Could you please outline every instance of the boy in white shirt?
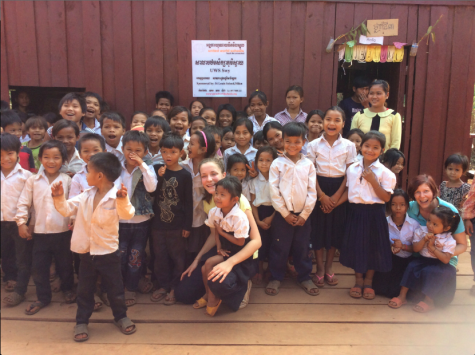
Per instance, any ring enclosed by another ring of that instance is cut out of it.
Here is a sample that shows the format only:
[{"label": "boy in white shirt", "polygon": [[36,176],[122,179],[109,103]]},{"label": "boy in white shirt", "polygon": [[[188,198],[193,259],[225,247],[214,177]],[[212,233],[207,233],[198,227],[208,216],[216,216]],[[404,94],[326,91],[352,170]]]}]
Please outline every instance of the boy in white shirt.
[{"label": "boy in white shirt", "polygon": [[104,138],[106,142],[106,151],[111,153],[118,157],[121,163],[125,162],[125,158],[123,152],[122,136],[124,135],[126,127],[125,119],[122,115],[116,112],[106,112],[102,114],[100,121],[101,127],[101,133]]},{"label": "boy in white shirt", "polygon": [[122,183],[120,191],[114,186],[114,182],[121,174],[121,164],[117,157],[110,153],[99,153],[90,158],[88,165],[87,182],[93,187],[66,202],[62,182],[55,183],[51,188],[54,204],[58,212],[65,217],[76,216],[76,222],[71,243],[71,250],[80,254],[80,268],[79,277],[76,322],[73,339],[78,342],[89,340],[87,326],[95,305],[94,298],[94,293],[97,274],[100,274],[106,287],[110,304],[114,317],[114,322],[124,334],[131,334],[136,331],[136,327],[127,316],[123,284],[121,274],[121,260],[118,248],[118,240],[119,218],[125,220],[133,218],[135,210],[128,199],[127,190]]}]

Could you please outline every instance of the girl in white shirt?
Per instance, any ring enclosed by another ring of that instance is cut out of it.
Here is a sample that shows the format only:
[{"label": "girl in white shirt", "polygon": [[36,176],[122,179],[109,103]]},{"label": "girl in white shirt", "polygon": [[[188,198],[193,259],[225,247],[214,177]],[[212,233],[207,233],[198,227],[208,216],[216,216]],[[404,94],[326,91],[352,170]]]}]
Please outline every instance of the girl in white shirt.
[{"label": "girl in white shirt", "polygon": [[377,131],[371,131],[365,134],[362,143],[362,156],[358,156],[356,162],[347,169],[347,193],[343,194],[338,204],[348,199],[349,206],[344,237],[342,245],[340,260],[341,264],[355,270],[355,285],[350,291],[350,296],[354,298],[364,298],[370,300],[375,299],[375,293],[372,287],[372,281],[375,271],[384,272],[390,271],[392,266],[388,226],[385,214],[385,203],[389,201],[396,183],[396,176],[379,162],[379,158],[384,149],[385,143],[385,136]]},{"label": "girl in white shirt", "polygon": [[233,127],[233,133],[235,142],[235,146],[228,148],[224,153],[224,164],[227,171],[227,162],[230,156],[237,154],[243,154],[247,159],[249,164],[253,164],[257,150],[252,146],[251,141],[254,133],[252,124],[247,118],[242,118],[237,120]]},{"label": "girl in white shirt", "polygon": [[[322,136],[312,141],[307,148],[309,159],[316,165],[317,179],[316,185],[318,201],[312,213],[313,225],[311,239],[317,262],[317,268],[314,280],[317,286],[323,287],[326,281],[328,285],[333,286],[338,285],[338,280],[335,276],[332,267],[333,259],[336,249],[341,249],[341,243],[345,230],[347,203],[337,206],[336,205],[346,188],[346,179],[345,175],[346,169],[356,160],[356,149],[354,144],[340,135],[345,124],[345,113],[339,106],[333,106],[325,112],[323,126],[324,132]],[[323,261],[324,247],[326,251],[326,262]]]},{"label": "girl in white shirt", "polygon": [[54,124],[52,133],[54,139],[62,142],[65,146],[68,154],[67,159],[64,163],[60,171],[68,175],[72,178],[78,171],[80,171],[84,163],[84,162],[80,157],[78,150],[76,148],[76,143],[79,138],[79,128],[77,124],[71,121],[66,120],[62,119]]},{"label": "girl in white shirt", "polygon": [[226,171],[228,175],[236,177],[241,182],[242,186],[242,194],[251,202],[251,183],[249,179],[249,162],[247,158],[242,154],[235,154],[230,156],[227,167]]}]

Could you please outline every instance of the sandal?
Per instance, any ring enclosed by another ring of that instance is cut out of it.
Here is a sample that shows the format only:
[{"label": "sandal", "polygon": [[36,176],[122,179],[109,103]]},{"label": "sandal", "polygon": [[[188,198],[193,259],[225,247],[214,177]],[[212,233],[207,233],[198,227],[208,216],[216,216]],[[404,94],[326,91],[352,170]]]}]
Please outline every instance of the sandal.
[{"label": "sandal", "polygon": [[93,311],[95,312],[99,311],[102,307],[103,306],[103,302],[100,300],[99,295],[98,297],[95,293],[94,298],[95,303]]},{"label": "sandal", "polygon": [[202,297],[193,304],[193,308],[196,309],[200,309],[206,307],[208,302]]},{"label": "sandal", "polygon": [[[83,342],[88,340],[89,339],[89,335],[88,328],[87,324],[79,324],[74,327],[74,331],[73,340],[77,342]],[[84,338],[77,338],[78,335],[81,335],[84,334],[87,336]]]},{"label": "sandal", "polygon": [[142,294],[147,294],[151,292],[153,288],[153,283],[146,278],[144,277],[139,280],[138,288],[139,290]]},{"label": "sandal", "polygon": [[8,292],[13,292],[15,288],[16,284],[16,281],[12,280],[11,280],[7,281],[7,282],[5,286],[5,291]]},{"label": "sandal", "polygon": [[30,306],[26,309],[25,310],[25,314],[28,315],[33,315],[39,312],[42,308],[46,307],[46,305],[39,301],[37,301],[33,303],[29,305]]},{"label": "sandal", "polygon": [[[126,306],[129,307],[130,307],[136,304],[136,293],[134,292],[129,291],[125,291],[125,298]],[[131,301],[131,303],[129,304],[127,304],[127,301]]]},{"label": "sandal", "polygon": [[324,287],[325,283],[324,282],[324,276],[321,276],[321,277],[316,274],[315,274],[312,280],[316,286],[320,288],[323,287]]},{"label": "sandal", "polygon": [[356,298],[357,299],[362,297],[362,286],[358,285],[356,285],[352,288],[351,288],[349,293],[352,298]]},{"label": "sandal", "polygon": [[250,293],[252,286],[252,281],[250,280],[248,280],[248,285],[247,290],[242,301],[241,302],[239,309],[245,308],[249,303]]},{"label": "sandal", "polygon": [[172,296],[174,297],[169,297],[169,294],[167,294],[167,296],[164,302],[165,303],[163,304],[168,306],[176,304],[176,297]]},{"label": "sandal", "polygon": [[76,298],[77,298],[76,294],[72,291],[71,290],[69,291],[65,291],[64,290],[63,295],[65,299],[65,303],[67,304],[71,304],[76,302]]},{"label": "sandal", "polygon": [[59,277],[57,277],[49,284],[51,284],[51,288],[52,292],[57,293],[61,291],[61,281]]},{"label": "sandal", "polygon": [[[122,333],[126,335],[130,335],[136,332],[136,327],[134,323],[127,317],[125,317],[116,322],[114,319],[114,324],[119,328]],[[127,331],[127,328],[131,327],[132,325],[133,327],[131,330]]]},{"label": "sandal", "polygon": [[373,300],[375,297],[375,291],[370,287],[372,286],[364,286],[363,293],[363,298],[369,300]]},{"label": "sandal", "polygon": [[208,316],[214,317],[216,313],[222,302],[220,299],[217,305],[213,307],[207,306],[206,309],[205,314],[210,315]]},{"label": "sandal", "polygon": [[422,301],[415,305],[414,305],[412,309],[416,312],[421,313],[426,313],[434,309],[435,308],[434,306],[430,306],[426,303],[423,301]]},{"label": "sandal", "polygon": [[407,301],[402,302],[398,297],[395,297],[391,299],[388,304],[389,307],[395,309],[401,308],[403,306],[407,304]]},{"label": "sandal", "polygon": [[110,307],[110,303],[108,299],[107,293],[105,292],[104,292],[99,295],[100,300],[104,303],[102,304],[104,304],[109,307]]},{"label": "sandal", "polygon": [[4,302],[5,302],[7,306],[12,307],[16,306],[23,302],[25,300],[25,296],[23,295],[18,294],[17,292],[14,292],[4,298]]},{"label": "sandal", "polygon": [[167,293],[165,290],[161,289],[154,291],[150,297],[150,300],[153,302],[158,302],[162,300],[162,299],[166,297]]},{"label": "sandal", "polygon": [[[265,289],[265,293],[268,295],[272,296],[276,296],[280,291],[279,287],[280,287],[281,282],[277,280],[273,280],[269,282]],[[268,291],[268,289],[274,290],[275,292],[273,293]]]},{"label": "sandal", "polygon": [[263,275],[259,273],[258,273],[252,278],[252,282],[256,284],[256,285],[260,285],[262,283],[263,279]]},{"label": "sandal", "polygon": [[334,273],[331,275],[327,273],[326,273],[324,277],[325,277],[325,281],[328,285],[333,286],[334,286],[338,285],[339,281],[336,277],[335,279],[335,275]]},{"label": "sandal", "polygon": [[[304,290],[306,293],[312,296],[316,296],[319,294],[319,290],[312,280],[307,280],[301,283],[300,284],[300,285]],[[316,293],[312,293],[311,290],[315,290],[316,288],[317,292]]]}]

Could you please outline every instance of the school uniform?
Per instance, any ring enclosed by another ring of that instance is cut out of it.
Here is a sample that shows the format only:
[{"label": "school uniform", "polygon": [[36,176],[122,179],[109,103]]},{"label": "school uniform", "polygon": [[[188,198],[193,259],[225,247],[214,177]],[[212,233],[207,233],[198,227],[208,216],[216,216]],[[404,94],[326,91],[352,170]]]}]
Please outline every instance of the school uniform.
[{"label": "school uniform", "polygon": [[102,136],[100,123],[96,118],[94,121],[94,128],[89,128],[82,120],[80,121],[81,125],[81,132],[92,133],[98,134],[98,135]]},{"label": "school uniform", "polygon": [[[224,162],[225,168],[227,171],[227,162],[230,156],[236,154],[242,154],[238,147],[235,144],[235,146],[228,148],[224,153]],[[257,148],[256,150],[250,143],[249,148],[248,148],[243,155],[247,158],[248,162],[251,167],[251,163],[255,161],[255,157],[257,152]]]},{"label": "school uniform", "polygon": [[262,131],[266,123],[273,121],[277,121],[276,119],[266,114],[266,116],[261,126],[256,119],[254,115],[253,115],[247,118],[252,122],[253,126],[253,134],[257,133],[258,131]]},{"label": "school uniform", "polygon": [[[321,189],[326,195],[330,197],[338,191],[344,181],[347,164],[352,164],[355,160],[357,155],[354,143],[344,138],[340,135],[331,147],[324,134],[310,143],[307,149],[309,159],[316,165],[317,180]],[[312,236],[312,246],[316,251],[324,248],[328,250],[332,247],[340,249],[345,229],[346,219],[347,204],[345,203],[338,206],[330,213],[324,213],[321,208],[321,204],[318,200],[312,214],[313,223]]]},{"label": "school uniform", "polygon": [[125,161],[125,157],[122,150],[122,138],[119,142],[118,146],[115,148],[111,146],[106,143],[106,151],[113,154],[114,155],[118,158],[121,163],[124,163]]},{"label": "school uniform", "polygon": [[60,170],[61,173],[70,173],[75,174],[83,168],[84,162],[80,157],[79,153],[77,149],[75,149],[75,152],[69,162],[64,162],[64,163]]},{"label": "school uniform", "polygon": [[161,153],[160,150],[159,150],[157,154],[152,154],[149,150],[148,152],[144,157],[144,161],[146,160],[151,162],[151,165],[164,164],[164,161]]},{"label": "school uniform", "polygon": [[251,195],[250,197],[251,191],[251,180],[250,180],[246,178],[246,179],[243,180],[241,184],[242,186],[242,195],[243,195],[250,201],[251,199]]},{"label": "school uniform", "polygon": [[[269,254],[269,267],[271,274],[271,280],[282,281],[285,274],[288,256],[291,250],[295,267],[298,274],[299,283],[309,280],[312,267],[312,262],[308,255],[311,229],[309,218],[317,200],[316,187],[316,172],[314,164],[301,154],[299,160],[295,163],[284,154],[273,161],[269,175],[270,193],[273,207],[277,212],[273,221],[275,232],[273,236]],[[284,220],[291,212],[307,220],[303,226],[292,226]]]},{"label": "school uniform", "polygon": [[276,114],[274,117],[282,126],[286,125],[287,123],[294,122],[298,122],[305,123],[306,121],[307,115],[301,108],[297,116],[293,119],[292,119],[287,109],[287,108],[282,111]]},{"label": "school uniform", "polygon": [[[391,270],[392,264],[388,225],[385,214],[385,202],[377,196],[372,186],[362,175],[364,168],[362,156],[358,156],[355,163],[348,168],[346,173],[347,177],[348,196],[349,204],[345,232],[342,244],[340,259],[341,264],[354,269],[356,273],[364,273],[368,270],[387,272]],[[396,183],[396,176],[377,159],[369,167],[376,177],[381,187],[386,191],[392,193]]]}]

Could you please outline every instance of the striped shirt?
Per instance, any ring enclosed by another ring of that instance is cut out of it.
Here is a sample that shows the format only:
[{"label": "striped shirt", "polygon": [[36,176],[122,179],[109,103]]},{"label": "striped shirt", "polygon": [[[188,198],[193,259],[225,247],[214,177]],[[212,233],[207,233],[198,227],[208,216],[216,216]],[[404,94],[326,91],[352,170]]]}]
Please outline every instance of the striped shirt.
[{"label": "striped shirt", "polygon": [[287,109],[287,107],[285,110],[280,112],[276,114],[274,118],[278,121],[279,121],[282,126],[286,125],[287,123],[294,122],[298,122],[305,123],[307,117],[307,113],[303,112],[301,108],[298,114],[295,118],[296,119],[292,119]]}]

